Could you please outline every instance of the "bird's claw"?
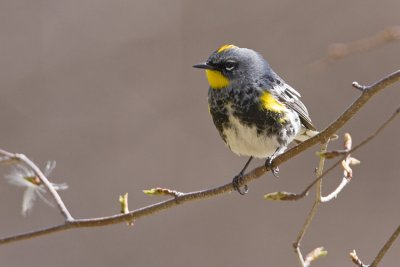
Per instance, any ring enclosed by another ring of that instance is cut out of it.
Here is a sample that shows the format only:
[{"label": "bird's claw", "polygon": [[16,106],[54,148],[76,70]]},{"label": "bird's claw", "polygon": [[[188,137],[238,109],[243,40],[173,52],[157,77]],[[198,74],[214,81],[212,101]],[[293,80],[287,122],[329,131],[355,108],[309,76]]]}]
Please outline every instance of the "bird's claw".
[{"label": "bird's claw", "polygon": [[273,158],[269,157],[265,162],[265,167],[271,170],[271,171],[274,176],[274,177],[278,178],[279,177],[278,175],[279,171],[279,167],[274,167],[272,166],[272,162]]},{"label": "bird's claw", "polygon": [[234,190],[238,192],[240,195],[244,195],[248,193],[248,188],[247,184],[244,184],[243,187],[243,191],[240,184],[243,182],[243,173],[240,173],[234,177],[232,181],[232,185]]}]

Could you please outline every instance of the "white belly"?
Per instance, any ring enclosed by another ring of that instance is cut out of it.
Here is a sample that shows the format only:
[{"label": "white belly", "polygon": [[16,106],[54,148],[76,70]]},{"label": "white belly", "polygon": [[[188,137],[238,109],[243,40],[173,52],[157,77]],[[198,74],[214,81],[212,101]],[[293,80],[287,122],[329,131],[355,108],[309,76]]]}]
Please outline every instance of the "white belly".
[{"label": "white belly", "polygon": [[244,125],[239,122],[239,120],[231,116],[230,117],[231,127],[224,130],[225,140],[230,149],[235,153],[239,155],[250,156],[261,158],[265,158],[269,157],[276,152],[277,148],[280,147],[276,137],[270,137],[262,135],[258,135],[256,127],[249,127]]}]

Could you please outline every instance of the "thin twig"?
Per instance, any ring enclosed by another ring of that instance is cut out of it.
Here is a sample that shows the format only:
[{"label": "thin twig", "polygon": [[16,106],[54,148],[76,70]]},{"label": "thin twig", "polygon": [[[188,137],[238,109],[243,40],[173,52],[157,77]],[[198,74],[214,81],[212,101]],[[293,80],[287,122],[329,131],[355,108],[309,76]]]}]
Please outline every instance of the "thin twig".
[{"label": "thin twig", "polygon": [[395,230],[381,249],[371,264],[364,264],[361,259],[357,255],[355,250],[354,250],[350,253],[350,257],[351,257],[353,263],[360,267],[377,267],[387,252],[396,240],[400,235],[400,224]]},{"label": "thin twig", "polygon": [[40,169],[41,168],[38,168],[36,164],[23,154],[14,153],[14,154],[4,150],[0,149],[0,155],[22,162],[25,164],[34,171],[35,174],[45,186],[52,196],[56,203],[61,213],[64,217],[67,222],[72,221],[74,220],[64,203],[57,191],[55,190],[53,186],[46,177]]},{"label": "thin twig", "polygon": [[[318,181],[316,185],[316,191],[315,202],[317,203],[321,203],[322,189],[322,180],[321,176],[323,175],[323,171],[325,164],[325,157],[320,157],[319,163],[318,167],[316,171],[316,176],[318,180]],[[320,152],[322,154],[326,152],[330,140],[329,138],[326,142],[321,145],[321,149]]]},{"label": "thin twig", "polygon": [[339,160],[324,172],[321,176],[317,178],[305,188],[302,193],[301,193],[297,195],[302,197],[307,195],[307,194],[310,190],[318,181],[324,177],[339,165],[343,162],[350,153],[353,153],[371,141],[395,119],[400,113],[400,107],[395,110],[395,111],[376,131],[361,142],[349,151]]},{"label": "thin twig", "polygon": [[400,225],[399,225],[382,248],[379,252],[374,260],[371,264],[371,267],[377,267],[384,256],[396,240],[399,237],[400,233]]},{"label": "thin twig", "polygon": [[[396,118],[396,116],[400,114],[400,106],[391,116],[391,117],[386,120],[375,132],[366,138],[352,149],[350,150],[343,150],[343,152],[337,153],[333,153],[327,152],[329,158],[333,158],[342,154],[342,158],[335,163],[329,168],[319,177],[314,180],[300,193],[293,193],[285,192],[285,198],[280,197],[279,199],[296,201],[301,199],[307,196],[312,187],[316,185],[320,179],[324,177],[343,162],[347,158],[349,154],[354,152],[372,140]],[[328,196],[332,198],[334,194],[338,193],[347,185],[349,181],[344,181],[342,180],[337,189]],[[322,203],[330,200],[323,199]],[[319,155],[326,155],[324,153]]]},{"label": "thin twig", "polygon": [[373,49],[390,43],[396,41],[400,41],[400,24],[395,26],[389,27],[380,32],[376,34],[362,39],[347,43],[334,43],[329,45],[326,57],[317,60],[309,65],[314,69],[318,69],[326,66],[334,62],[347,57],[355,54],[364,53]]},{"label": "thin twig", "polygon": [[350,179],[343,177],[341,182],[336,188],[336,189],[326,196],[321,196],[321,203],[329,202],[330,201],[338,196],[338,195],[350,181]]},{"label": "thin twig", "polygon": [[341,182],[335,190],[326,196],[324,197],[321,193],[320,198],[320,202],[323,203],[331,201],[332,199],[337,197],[338,195],[350,181],[352,177],[352,171],[350,165],[358,164],[360,162],[359,161],[351,157],[349,151],[351,151],[352,145],[352,139],[350,134],[346,133],[344,136],[344,151],[348,151],[347,152],[346,158],[342,161],[342,165],[344,169],[343,172],[343,177]]},{"label": "thin twig", "polygon": [[297,254],[300,265],[304,267],[306,266],[306,264],[303,257],[302,253],[300,249],[300,246],[295,246],[295,253]]},{"label": "thin twig", "polygon": [[[295,248],[300,246],[300,244],[309,226],[315,215],[317,210],[320,203],[319,199],[320,193],[320,186],[317,185],[317,189],[316,196],[314,203],[303,225],[293,245]],[[321,157],[319,163],[316,174],[317,178],[318,178],[322,175],[325,159],[326,158]],[[321,145],[321,152],[325,152],[327,148],[329,142],[325,142],[325,143]],[[318,181],[321,182],[320,178]]]},{"label": "thin twig", "polygon": [[22,154],[16,154],[15,156],[30,167],[44,184],[54,199],[61,213],[64,217],[67,222],[69,221],[73,221],[74,218],[71,215],[58,193],[43,173],[29,158]]},{"label": "thin twig", "polygon": [[[189,193],[185,193],[175,198],[137,209],[126,214],[119,214],[105,217],[84,219],[74,219],[63,224],[36,231],[16,235],[0,239],[0,245],[17,241],[24,240],[60,231],[74,228],[97,227],[118,223],[135,220],[190,201],[198,200],[208,198],[228,192],[232,192],[233,188],[232,183],[228,183],[215,188]],[[390,85],[400,80],[400,70],[398,70],[369,86],[362,93],[346,110],[343,114],[339,117],[324,130],[320,133],[312,138],[296,146],[277,157],[272,163],[272,168],[280,165],[316,144],[325,142],[353,117],[374,95]],[[243,184],[247,183],[260,177],[269,171],[264,165],[256,168],[244,175],[242,180]]]},{"label": "thin twig", "polygon": [[[321,192],[322,180],[320,179],[317,184],[316,196],[312,207],[302,227],[299,232],[297,237],[294,243],[293,244],[294,247],[300,263],[302,267],[306,267],[310,264],[305,261],[300,249],[300,244],[313,219],[314,218],[320,204],[320,198]],[[320,157],[319,164],[316,173],[317,178],[321,176],[322,175],[325,161],[325,157]],[[329,138],[326,142],[321,145],[320,153],[324,153],[326,150],[329,142]]]},{"label": "thin twig", "polygon": [[353,263],[357,265],[359,267],[371,267],[368,265],[363,263],[359,257],[358,256],[355,250],[354,249],[351,253],[350,251],[350,257]]},{"label": "thin twig", "polygon": [[[350,181],[352,175],[345,168],[344,172],[344,176],[341,183],[339,185],[333,192],[326,196],[322,196],[322,177],[325,176],[328,171],[324,173],[322,173],[325,157],[320,157],[319,165],[317,170],[316,189],[316,198],[310,211],[302,228],[299,233],[297,238],[293,245],[294,247],[300,263],[302,267],[306,267],[309,266],[310,262],[305,261],[300,249],[300,243],[312,221],[317,211],[320,204],[331,200],[337,196]],[[352,150],[351,148],[352,142],[350,134],[345,134],[345,150],[343,150],[347,152],[343,160],[344,164],[350,168],[349,166],[354,159],[350,157],[350,153],[356,150],[366,144],[379,134],[400,112],[400,107],[391,115],[391,117],[382,124],[374,133],[364,140],[359,144]],[[354,255],[351,253],[353,262],[357,264],[361,267],[366,267],[354,252]],[[321,155],[325,153],[327,148],[328,142],[323,144],[320,151]],[[382,258],[388,248],[384,250],[385,245],[380,252],[384,251],[380,257]],[[393,239],[389,246],[393,243],[397,236],[394,237],[388,240]],[[310,189],[306,189],[301,195],[303,195]],[[377,257],[374,262],[378,259],[378,255]]]}]

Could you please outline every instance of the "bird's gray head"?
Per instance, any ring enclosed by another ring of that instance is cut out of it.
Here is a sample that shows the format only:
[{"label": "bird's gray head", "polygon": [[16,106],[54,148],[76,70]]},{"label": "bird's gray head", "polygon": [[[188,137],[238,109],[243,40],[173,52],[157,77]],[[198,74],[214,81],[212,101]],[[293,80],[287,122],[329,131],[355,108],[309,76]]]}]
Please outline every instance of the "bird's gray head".
[{"label": "bird's gray head", "polygon": [[254,82],[270,71],[271,71],[268,64],[260,54],[253,50],[245,48],[240,48],[233,45],[224,45],[215,51],[208,59],[205,63],[195,65],[192,67],[205,69],[209,84],[212,89],[220,89],[225,88],[235,83]]}]

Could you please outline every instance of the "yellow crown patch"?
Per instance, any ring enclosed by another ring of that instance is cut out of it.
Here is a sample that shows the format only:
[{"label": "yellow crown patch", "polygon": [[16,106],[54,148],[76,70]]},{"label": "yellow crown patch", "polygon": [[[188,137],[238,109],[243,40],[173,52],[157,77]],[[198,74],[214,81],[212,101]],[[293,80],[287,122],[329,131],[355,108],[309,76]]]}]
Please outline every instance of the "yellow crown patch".
[{"label": "yellow crown patch", "polygon": [[235,48],[239,48],[236,46],[231,44],[229,45],[224,45],[220,47],[217,51],[217,53],[220,53],[227,50]]}]

